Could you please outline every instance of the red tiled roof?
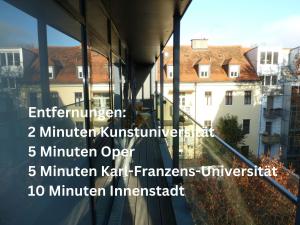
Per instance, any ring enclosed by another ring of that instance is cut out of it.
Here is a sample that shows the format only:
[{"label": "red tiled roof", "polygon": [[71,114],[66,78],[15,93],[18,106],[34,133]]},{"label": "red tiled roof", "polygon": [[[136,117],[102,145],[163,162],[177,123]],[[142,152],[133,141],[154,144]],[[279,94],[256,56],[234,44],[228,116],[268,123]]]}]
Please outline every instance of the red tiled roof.
[{"label": "red tiled roof", "polygon": [[[77,66],[82,66],[81,53],[81,47],[78,46],[74,47],[54,47],[50,46],[52,47],[48,47],[48,62],[49,66],[53,66],[55,72],[54,79],[50,79],[50,83],[57,84],[81,84],[83,79],[79,79],[77,73]],[[91,83],[108,83],[109,79],[108,72],[108,63],[106,58],[100,54],[93,51],[90,51],[89,55]],[[40,70],[38,52],[37,48],[30,51],[35,52],[36,56],[32,63],[30,67],[25,69],[24,81],[30,83],[38,82],[40,79]]]},{"label": "red tiled roof", "polygon": [[[238,82],[247,81],[258,81],[259,79],[255,71],[255,70],[245,56],[245,52],[249,50],[248,48],[244,48],[240,46],[209,46],[207,50],[195,50],[188,46],[181,46],[180,59],[180,82],[219,82],[234,81]],[[199,64],[208,64],[208,62],[211,66],[210,76],[207,78],[199,78],[197,69]],[[228,77],[228,65],[240,65],[240,76],[237,78],[232,78]],[[172,47],[166,47],[164,52],[168,52],[168,57],[165,57],[164,62],[167,66],[173,63],[172,54],[173,56]],[[172,82],[172,80],[167,78],[166,70],[165,72],[165,82]],[[159,73],[158,76],[159,79]]]}]

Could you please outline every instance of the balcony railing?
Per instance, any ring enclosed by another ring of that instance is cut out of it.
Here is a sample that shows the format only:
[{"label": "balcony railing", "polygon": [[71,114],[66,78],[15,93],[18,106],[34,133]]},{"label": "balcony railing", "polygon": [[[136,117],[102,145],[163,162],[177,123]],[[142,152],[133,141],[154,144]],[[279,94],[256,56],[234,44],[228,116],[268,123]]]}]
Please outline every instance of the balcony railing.
[{"label": "balcony railing", "polygon": [[262,142],[265,144],[271,144],[269,145],[277,144],[281,143],[281,136],[278,134],[270,134],[265,132],[265,133],[262,134]]},{"label": "balcony railing", "polygon": [[17,66],[11,65],[13,66],[0,66],[0,74],[1,76],[10,77],[22,77],[24,71],[22,70],[24,70],[22,66]]},{"label": "balcony railing", "polygon": [[282,112],[283,112],[282,108],[264,108],[263,110],[264,116],[265,118],[270,119],[274,119],[282,116]]},{"label": "balcony railing", "polygon": [[[284,167],[279,168],[280,177],[262,176],[237,176],[229,175],[221,176],[205,175],[206,171],[211,170],[219,171],[223,168],[232,169],[252,169],[256,172],[259,166],[264,169],[270,166],[276,167],[278,164],[272,164],[267,160],[252,159],[259,164],[257,165],[247,158],[238,150],[226,143],[221,137],[214,133],[214,137],[207,137],[191,135],[187,137],[181,137],[180,148],[181,155],[180,160],[180,168],[192,168],[203,171],[195,176],[184,176],[183,178],[186,197],[190,205],[195,224],[245,224],[268,225],[282,225],[293,224],[300,225],[300,217],[299,196],[297,197],[299,186],[299,177]],[[181,117],[185,117],[185,121],[192,121],[188,124],[180,123],[180,128],[191,134],[195,134],[203,131],[203,127],[193,118],[185,112],[180,110]],[[173,120],[168,110],[172,107],[172,102],[166,99],[164,106],[164,120]],[[172,138],[165,137],[171,155],[172,157]],[[165,125],[165,129],[170,129],[173,127]],[[160,111],[159,106],[156,110]]]},{"label": "balcony railing", "polygon": [[268,96],[272,96],[283,95],[283,87],[281,85],[277,85],[278,84],[274,85],[266,85],[262,87],[263,94]]}]

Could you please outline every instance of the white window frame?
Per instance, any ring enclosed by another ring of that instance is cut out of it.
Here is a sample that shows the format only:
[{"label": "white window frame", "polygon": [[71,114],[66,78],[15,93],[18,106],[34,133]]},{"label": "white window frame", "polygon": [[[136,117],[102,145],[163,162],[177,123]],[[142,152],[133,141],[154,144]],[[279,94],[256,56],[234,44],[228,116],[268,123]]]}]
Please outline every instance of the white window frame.
[{"label": "white window frame", "polygon": [[100,103],[100,106],[98,106],[99,108],[104,109],[109,109],[109,106],[108,108],[107,104],[110,99],[109,94],[109,92],[97,93],[96,91],[93,96],[93,100],[94,100]]},{"label": "white window frame", "polygon": [[[16,78],[14,77],[9,79],[9,83],[10,89],[16,89],[17,87],[17,85]],[[13,85],[12,87],[11,80],[13,80]]]},{"label": "white window frame", "polygon": [[240,65],[229,65],[229,77],[231,78],[235,78],[239,77],[240,73]]},{"label": "white window frame", "polygon": [[48,74],[51,74],[51,76],[49,76],[49,79],[54,79],[54,67],[53,66],[49,66],[48,69]]},{"label": "white window frame", "polygon": [[[74,92],[74,100],[75,104],[73,105],[77,106],[81,106],[81,104],[83,100],[83,93],[82,92],[78,92]],[[81,95],[81,97],[79,98],[75,95],[78,93],[79,94],[80,93]]]},{"label": "white window frame", "polygon": [[3,88],[7,89],[16,89],[17,87],[17,81],[15,77],[3,77],[1,81],[1,83],[4,82],[8,85]]},{"label": "white window frame", "polygon": [[[210,91],[205,91],[204,95],[205,99],[205,105],[208,106],[212,105],[212,92]],[[210,95],[207,94],[210,93]]]},{"label": "white window frame", "polygon": [[199,63],[198,68],[198,76],[201,78],[208,78],[210,75],[210,65],[200,65]]},{"label": "white window frame", "polygon": [[[21,55],[19,51],[8,51],[4,52],[0,52],[0,53],[5,55],[5,62],[6,64],[4,65],[0,64],[0,66],[21,66]],[[8,54],[12,54],[12,65],[8,65]],[[15,54],[18,54],[19,56],[19,61],[20,65],[16,65],[15,56]]]},{"label": "white window frame", "polygon": [[[205,128],[211,128],[212,126],[212,121],[210,120],[204,120],[204,123],[203,124]],[[206,125],[209,124],[208,126]]]},{"label": "white window frame", "polygon": [[[260,59],[259,57],[259,63],[262,65],[278,65],[279,63],[279,51],[261,51],[259,55]],[[269,64],[267,60],[268,57],[268,53],[271,53],[271,61]],[[277,54],[277,62],[278,63],[274,64],[274,56],[276,52]],[[261,53],[264,53],[264,59],[261,59]],[[265,63],[261,63],[262,60]]]},{"label": "white window frame", "polygon": [[185,107],[186,105],[186,93],[184,92],[180,92],[179,97],[180,106]]},{"label": "white window frame", "polygon": [[[83,66],[77,66],[77,76],[79,79],[83,79]],[[88,77],[90,77],[90,67],[88,67]],[[80,75],[81,72],[81,77]]]},{"label": "white window frame", "polygon": [[167,77],[171,79],[173,79],[174,71],[173,65],[167,65]]}]

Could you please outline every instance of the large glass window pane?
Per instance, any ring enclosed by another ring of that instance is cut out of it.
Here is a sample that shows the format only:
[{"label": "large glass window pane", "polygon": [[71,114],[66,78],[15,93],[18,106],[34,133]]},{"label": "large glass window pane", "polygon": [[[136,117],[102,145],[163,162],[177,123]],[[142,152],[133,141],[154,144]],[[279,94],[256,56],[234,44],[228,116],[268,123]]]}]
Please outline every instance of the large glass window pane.
[{"label": "large glass window pane", "polygon": [[[79,42],[58,31],[48,27],[48,36],[44,39],[48,39],[48,58],[41,60],[41,50],[47,50],[47,46],[39,45],[37,28],[38,20],[14,7],[4,1],[0,1],[0,24],[1,28],[0,49],[0,167],[1,174],[0,181],[0,225],[13,225],[22,224],[27,225],[41,224],[45,225],[62,224],[90,224],[90,213],[86,197],[75,199],[69,198],[61,199],[45,196],[40,198],[36,197],[29,197],[29,186],[35,187],[42,184],[46,189],[48,185],[61,185],[81,187],[90,185],[89,178],[67,177],[42,177],[39,173],[30,178],[28,171],[29,166],[36,166],[37,169],[43,166],[55,165],[59,168],[73,167],[78,166],[88,169],[88,158],[76,158],[58,157],[48,158],[40,156],[41,147],[74,148],[81,148],[86,147],[86,138],[40,138],[38,134],[33,138],[28,138],[28,126],[37,129],[43,127],[47,128],[49,125],[66,129],[70,129],[81,123],[83,118],[29,118],[29,107],[35,107],[42,110],[44,106],[57,106],[62,109],[71,109],[75,103],[74,92],[82,92],[82,81],[76,77],[76,66],[81,65],[81,48]],[[48,68],[41,68],[42,62],[46,62],[52,70],[51,80],[44,79],[43,75],[49,79]],[[37,154],[33,157],[28,156],[29,146],[35,147]],[[74,214],[77,215],[74,223]],[[40,34],[46,34],[41,30]],[[84,209],[82,213],[79,209]]]},{"label": "large glass window pane", "polygon": [[[90,102],[91,102],[90,106],[92,110],[101,110],[105,111],[111,108],[111,99],[110,90],[109,69],[109,63],[106,57],[99,53],[93,50],[89,49],[90,76]],[[97,130],[104,126],[108,126],[108,118],[92,116],[91,121],[91,126]],[[89,43],[93,45],[93,42]]]},{"label": "large glass window pane", "polygon": [[[32,82],[33,78],[39,76],[39,72],[34,70],[33,64],[37,59],[37,52],[39,51],[37,43],[37,20],[25,13],[3,1],[0,1],[0,37],[0,137],[0,170],[2,175],[0,178],[0,224],[6,225],[11,224],[34,224],[42,214],[41,212],[45,202],[41,201],[38,206],[38,199],[33,199],[27,196],[28,192],[27,186],[41,182],[40,176],[32,178],[28,176],[28,167],[35,164],[40,160],[36,157],[32,158],[28,157],[28,146],[40,143],[38,139],[33,140],[28,138],[28,127],[34,125],[36,120],[28,118],[28,108],[31,104],[38,105],[40,100],[39,81]],[[20,65],[21,68],[15,67]],[[23,60],[19,60],[22,56]],[[34,95],[29,93],[36,93]]]},{"label": "large glass window pane", "polygon": [[273,64],[278,64],[278,52],[274,52],[273,55]]},{"label": "large glass window pane", "polygon": [[271,64],[272,62],[272,52],[267,52],[267,55],[266,64]]},{"label": "large glass window pane", "polygon": [[7,64],[6,57],[6,53],[0,53],[0,65],[2,66],[6,66]]},{"label": "large glass window pane", "polygon": [[20,66],[20,57],[19,53],[14,53],[14,65],[16,66]]},{"label": "large glass window pane", "polygon": [[13,60],[13,53],[7,53],[8,66],[10,66],[14,65]]},{"label": "large glass window pane", "polygon": [[265,52],[261,52],[260,55],[260,64],[265,64],[265,59],[266,55]]}]

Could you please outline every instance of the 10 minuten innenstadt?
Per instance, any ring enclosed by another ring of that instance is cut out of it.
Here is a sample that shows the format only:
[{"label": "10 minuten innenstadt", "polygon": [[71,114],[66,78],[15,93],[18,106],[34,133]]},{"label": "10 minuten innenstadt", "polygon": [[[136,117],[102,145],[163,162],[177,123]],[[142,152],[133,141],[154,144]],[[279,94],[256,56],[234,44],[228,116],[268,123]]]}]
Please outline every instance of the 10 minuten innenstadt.
[{"label": "10 minuten innenstadt", "polygon": [[[277,168],[262,168],[258,167],[252,168],[227,168],[223,166],[208,166],[184,168],[144,168],[138,165],[122,168],[113,168],[109,166],[100,166],[100,169],[93,168],[67,167],[60,167],[56,165],[50,165],[42,166],[30,166],[29,171],[29,176],[33,177],[37,175],[41,177],[96,177],[101,176],[118,177],[122,179],[131,175],[137,177],[141,176],[156,177],[189,177],[199,175],[207,177],[238,176],[276,176]],[[214,132],[213,128],[205,128],[196,131],[169,129],[166,130],[159,127],[155,129],[141,129],[137,128],[121,129],[113,129],[109,127],[102,127],[98,130],[92,129],[66,128],[58,128],[55,126],[30,126],[28,137],[51,138],[95,137],[97,136],[110,138],[125,137],[134,138],[145,137],[174,137],[178,136],[191,137],[214,137]],[[29,186],[29,196],[42,196],[47,194],[49,196],[103,196],[107,195],[114,196],[184,196],[184,188],[181,186],[175,186],[171,188],[162,187],[142,188],[121,188],[110,186],[108,188],[80,187],[69,187],[65,185],[49,185],[47,186],[40,185],[36,186]],[[98,153],[105,157],[110,157],[114,160],[120,156],[125,157],[131,157],[135,149],[122,149],[112,148],[105,146],[99,149],[75,148],[59,148],[55,146],[29,146],[29,156],[34,158],[37,154],[40,157],[97,157]],[[59,109],[56,107],[49,109],[41,110],[31,107],[29,111],[29,116],[33,118],[40,117],[50,118],[57,117],[84,117],[89,116],[106,117],[124,117],[125,112],[121,110],[101,111],[84,111]]]}]

